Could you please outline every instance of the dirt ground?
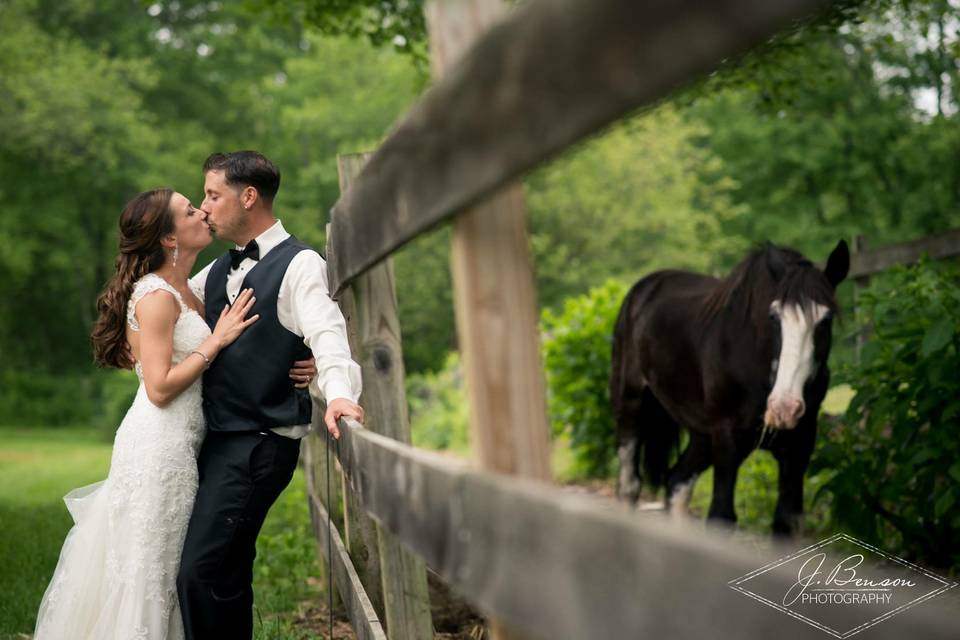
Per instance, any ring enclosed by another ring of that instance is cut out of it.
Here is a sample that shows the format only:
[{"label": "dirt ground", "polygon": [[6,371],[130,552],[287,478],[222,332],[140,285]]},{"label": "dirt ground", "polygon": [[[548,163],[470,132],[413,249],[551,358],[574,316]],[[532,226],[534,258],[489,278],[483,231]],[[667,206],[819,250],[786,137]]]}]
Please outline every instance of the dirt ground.
[{"label": "dirt ground", "polygon": [[[428,579],[435,640],[487,640],[489,636],[483,616],[464,600],[455,594],[433,573],[428,571]],[[306,606],[292,620],[297,630],[317,635],[325,639],[329,637],[330,627],[327,603],[323,602]],[[355,640],[356,636],[342,607],[335,605],[333,621],[333,633],[332,640]]]},{"label": "dirt ground", "polygon": [[[435,640],[488,640],[490,636],[484,616],[467,602],[456,594],[433,572],[428,571],[428,579]],[[329,621],[326,602],[307,607],[293,619],[296,628],[327,638],[329,631]],[[565,491],[577,494],[601,496],[607,498],[615,498],[615,484],[613,480],[603,481],[597,480],[562,486]],[[333,625],[333,640],[354,640],[355,636],[344,611],[340,608],[335,607]]]}]

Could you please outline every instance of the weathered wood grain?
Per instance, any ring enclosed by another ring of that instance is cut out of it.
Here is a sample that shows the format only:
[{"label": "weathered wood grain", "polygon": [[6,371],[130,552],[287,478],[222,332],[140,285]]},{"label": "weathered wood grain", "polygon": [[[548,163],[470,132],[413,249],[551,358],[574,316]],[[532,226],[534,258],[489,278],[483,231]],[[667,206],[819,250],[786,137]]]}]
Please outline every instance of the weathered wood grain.
[{"label": "weathered wood grain", "polygon": [[[370,432],[351,422],[342,422],[341,461],[351,486],[374,517],[421,557],[455,589],[478,606],[532,638],[767,638],[808,640],[821,632],[729,589],[728,582],[798,549],[755,550],[692,526],[683,526],[662,517],[629,512],[613,501],[570,494],[547,484],[478,471],[469,465],[408,446]],[[946,597],[930,601],[871,628],[862,637],[891,640],[905,636],[935,640],[960,637],[960,620],[947,606],[956,606]]]},{"label": "weathered wood grain", "polygon": [[[347,549],[363,584],[374,607],[383,620],[387,620],[384,605],[385,600],[382,589],[381,562],[375,522],[370,519],[356,495],[345,485],[343,490],[344,538]],[[348,339],[353,359],[362,363],[361,348],[362,341],[360,326],[356,319],[357,315],[353,286],[342,292],[338,302],[346,321]],[[360,400],[362,406],[367,404],[371,395],[366,389]],[[314,422],[314,431],[325,431],[326,427],[322,422]],[[363,380],[366,386],[366,375]]]},{"label": "weathered wood grain", "polygon": [[[407,411],[400,330],[391,258],[387,258],[356,279],[340,300],[346,318],[353,357],[361,367],[364,388],[359,402],[364,407],[366,426],[372,431],[405,443],[410,443],[410,431]],[[369,593],[378,595],[377,610],[382,612],[390,640],[431,640],[433,633],[426,569],[422,560],[408,551],[387,531],[380,530],[364,512],[356,494],[347,490],[348,523],[353,527],[350,537],[350,553]],[[364,154],[338,155],[338,169],[341,189],[345,189],[361,169],[366,158]]]},{"label": "weathered wood grain", "polygon": [[[455,310],[460,350],[464,366],[470,417],[472,446],[483,469],[549,480],[549,442],[543,367],[540,357],[535,286],[526,228],[526,205],[521,185],[514,183],[466,210],[454,222],[451,250]],[[456,64],[470,45],[506,12],[503,0],[436,0],[424,5],[434,73],[440,77]]]},{"label": "weathered wood grain", "polygon": [[[526,225],[526,206],[521,184],[513,183],[468,208],[455,219],[452,233],[451,258],[456,324],[465,376],[472,447],[482,469],[546,480],[550,480],[550,454],[543,365],[540,356],[536,298]],[[463,52],[507,11],[502,0],[433,0],[424,5],[434,77],[441,77],[462,58]],[[519,640],[523,636],[492,616],[488,623],[493,640]]]}]

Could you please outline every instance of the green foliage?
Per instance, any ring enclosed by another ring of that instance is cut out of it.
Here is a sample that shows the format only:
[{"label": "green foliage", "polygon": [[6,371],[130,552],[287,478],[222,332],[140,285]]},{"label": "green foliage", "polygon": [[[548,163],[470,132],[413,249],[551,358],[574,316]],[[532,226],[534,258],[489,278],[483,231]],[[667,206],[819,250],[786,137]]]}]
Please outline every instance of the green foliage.
[{"label": "green foliage", "polygon": [[[9,0],[0,23],[0,91],[11,99],[0,102],[0,208],[0,264],[7,281],[0,303],[0,344],[6,369],[89,372],[88,335],[95,296],[111,272],[116,246],[116,218],[124,202],[138,190],[167,183],[197,200],[200,163],[211,150],[258,147],[278,162],[285,176],[276,207],[288,229],[322,248],[327,211],[338,197],[335,154],[372,149],[423,88],[425,77],[415,48],[424,44],[420,2],[375,2],[246,0],[242,3],[172,2]],[[960,128],[956,126],[957,36],[942,21],[952,8],[941,0],[839,2],[830,18],[778,38],[776,46],[738,60],[735,67],[656,109],[628,118],[527,177],[531,233],[541,307],[554,309],[610,276],[631,280],[660,265],[716,271],[728,268],[745,247],[765,237],[820,256],[826,242],[864,232],[875,243],[933,232],[958,223],[960,164],[952,162]],[[449,232],[443,230],[410,244],[396,256],[398,293],[408,372],[438,370],[456,345],[447,254]],[[934,115],[917,107],[919,95],[936,96]]]},{"label": "green foliage", "polygon": [[407,372],[424,372],[441,369],[446,361],[447,353],[457,348],[452,284],[449,256],[451,234],[449,227],[443,227],[435,231],[419,237],[401,249],[395,256],[394,263],[398,302],[398,312],[404,340],[404,362]]},{"label": "green foliage", "polygon": [[407,395],[409,406],[412,442],[414,446],[437,450],[449,450],[464,455],[470,454],[468,410],[459,355],[454,351],[447,355],[444,367],[436,373],[411,374],[406,381]]},{"label": "green foliage", "polygon": [[103,433],[112,435],[119,427],[126,413],[132,404],[139,388],[139,380],[135,372],[131,370],[120,370],[113,369],[100,371],[98,377],[100,394],[99,411],[95,421]]},{"label": "green foliage", "polygon": [[[778,497],[778,465],[771,453],[761,450],[757,450],[750,454],[738,470],[736,488],[734,498],[738,529],[769,534]],[[697,480],[691,497],[690,506],[691,513],[704,519],[709,511],[709,506],[712,499],[713,471],[711,466]]]},{"label": "green foliage", "polygon": [[425,64],[425,51],[426,29],[423,12],[423,0],[246,0],[245,4],[256,14],[268,16],[276,22],[293,22],[309,24],[323,34],[337,36],[345,35],[356,38],[365,38],[375,45],[380,46],[390,45],[399,51],[412,54]]},{"label": "green foliage", "polygon": [[844,7],[841,24],[829,21],[783,36],[770,55],[751,54],[736,69],[737,82],[721,73],[682,98],[688,115],[706,125],[707,132],[700,142],[717,154],[734,185],[733,200],[749,207],[751,215],[738,218],[728,231],[753,240],[768,239],[791,245],[814,257],[838,238],[864,234],[874,246],[920,236],[960,224],[960,169],[954,159],[958,138],[956,94],[960,40],[955,30],[942,26],[952,20],[957,8],[942,0],[873,0]]},{"label": "green foliage", "polygon": [[302,637],[298,635],[284,635],[290,632],[290,615],[305,603],[314,604],[321,600],[321,593],[327,586],[321,582],[317,554],[317,546],[311,527],[303,471],[298,468],[291,482],[272,507],[257,540],[257,561],[254,566],[255,618],[255,639],[262,640],[270,638]]},{"label": "green foliage", "polygon": [[116,430],[137,393],[139,381],[134,371],[109,369],[83,373],[49,374],[37,371],[0,370],[0,423],[21,426],[59,426],[96,425],[108,440]]},{"label": "green foliage", "polygon": [[862,354],[862,363],[844,374],[856,391],[842,422],[822,436],[814,459],[815,469],[833,474],[823,488],[832,498],[832,515],[837,525],[881,547],[936,566],[960,566],[960,461],[960,268],[922,263],[908,268],[898,268],[864,293],[861,308],[872,332]]},{"label": "green foliage", "polygon": [[543,350],[547,377],[550,418],[554,434],[568,434],[578,473],[588,477],[606,477],[611,471],[615,456],[614,423],[610,408],[608,381],[611,364],[612,333],[618,312],[627,291],[627,285],[610,279],[602,286],[592,289],[588,294],[566,300],[561,313],[544,311],[542,318]]},{"label": "green foliage", "polygon": [[582,294],[611,276],[634,280],[642,273],[665,267],[711,271],[731,266],[748,244],[727,230],[748,211],[728,198],[736,185],[726,177],[723,165],[711,151],[696,142],[708,132],[701,124],[683,117],[669,103],[619,123],[601,136],[587,141],[532,175],[527,181],[531,232],[541,307],[556,309],[570,296]]},{"label": "green foliage", "polygon": [[96,386],[89,375],[72,374],[54,375],[41,372],[8,370],[0,372],[0,423],[21,426],[35,426],[42,425],[59,426],[89,423],[97,411],[95,394]]}]

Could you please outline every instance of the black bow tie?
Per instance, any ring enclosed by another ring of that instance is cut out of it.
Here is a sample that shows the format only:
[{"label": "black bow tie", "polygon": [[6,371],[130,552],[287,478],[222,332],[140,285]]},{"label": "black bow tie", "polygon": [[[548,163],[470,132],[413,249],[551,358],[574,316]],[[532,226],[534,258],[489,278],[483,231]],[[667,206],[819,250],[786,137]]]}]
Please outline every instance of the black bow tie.
[{"label": "black bow tie", "polygon": [[240,250],[236,249],[229,249],[232,269],[237,269],[241,263],[245,258],[249,258],[258,261],[260,257],[260,251],[256,240],[251,240],[244,249]]}]

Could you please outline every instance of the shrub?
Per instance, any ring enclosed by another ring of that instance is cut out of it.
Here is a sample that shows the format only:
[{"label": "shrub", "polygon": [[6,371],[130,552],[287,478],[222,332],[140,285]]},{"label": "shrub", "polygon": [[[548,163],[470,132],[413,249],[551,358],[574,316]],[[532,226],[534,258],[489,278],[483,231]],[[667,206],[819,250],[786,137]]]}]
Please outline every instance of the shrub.
[{"label": "shrub", "polygon": [[612,472],[615,455],[614,424],[608,392],[608,380],[611,363],[612,334],[617,315],[628,288],[624,283],[611,279],[603,285],[593,289],[585,295],[568,299],[559,315],[545,310],[542,316],[543,351],[547,377],[549,412],[554,435],[568,434],[577,470],[586,477],[606,477]]},{"label": "shrub", "polygon": [[469,451],[468,409],[463,382],[463,376],[458,353],[452,352],[447,355],[444,366],[440,371],[408,375],[406,382],[407,397],[409,404],[412,443],[416,446],[436,450],[448,450],[467,455]]},{"label": "shrub", "polygon": [[86,373],[70,373],[58,375],[34,371],[0,371],[0,424],[16,426],[96,426],[105,433],[113,434],[133,400],[138,388],[138,380],[134,371],[116,370],[92,370]]},{"label": "shrub", "polygon": [[831,475],[818,494],[830,494],[833,524],[893,552],[940,567],[960,566],[960,416],[960,269],[923,263],[894,270],[865,292],[858,303],[872,333],[862,352],[860,363],[843,372],[856,392],[842,421],[821,436],[813,468]]},{"label": "shrub", "polygon": [[22,371],[8,370],[0,372],[0,424],[23,426],[54,426],[88,424],[95,413],[97,404],[96,386],[91,376],[73,373],[56,375],[40,371]]}]

